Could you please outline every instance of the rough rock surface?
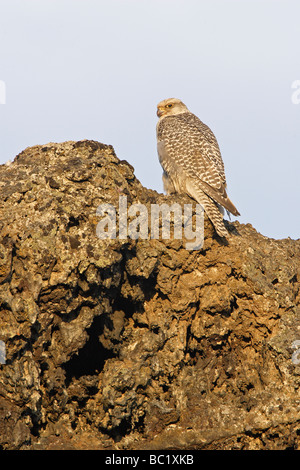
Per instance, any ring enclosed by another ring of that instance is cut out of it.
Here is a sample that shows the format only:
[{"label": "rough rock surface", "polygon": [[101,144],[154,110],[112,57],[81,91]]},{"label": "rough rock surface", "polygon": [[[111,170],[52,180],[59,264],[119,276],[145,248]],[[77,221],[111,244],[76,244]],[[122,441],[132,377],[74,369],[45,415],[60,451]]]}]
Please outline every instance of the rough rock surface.
[{"label": "rough rock surface", "polygon": [[300,338],[300,240],[276,240],[264,237],[249,225],[228,224],[231,235],[227,244],[217,237],[209,221],[205,220],[205,244],[200,251],[186,250],[180,240],[100,240],[96,235],[98,205],[105,202],[117,205],[120,194],[127,195],[128,203],[139,202],[145,204],[180,201],[179,197],[166,197],[142,186],[128,163],[117,158],[112,147],[91,140],[31,147],[19,154],[12,164],[0,166],[0,339],[6,345],[6,364],[0,364],[0,448],[11,449],[298,449],[300,442],[300,361],[297,350]]}]

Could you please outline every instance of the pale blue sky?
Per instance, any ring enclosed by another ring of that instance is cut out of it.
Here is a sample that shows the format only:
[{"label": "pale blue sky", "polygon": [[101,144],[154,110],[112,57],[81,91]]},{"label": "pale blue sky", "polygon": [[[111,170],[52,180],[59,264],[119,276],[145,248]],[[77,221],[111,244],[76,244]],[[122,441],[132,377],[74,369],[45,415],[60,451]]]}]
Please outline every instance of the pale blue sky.
[{"label": "pale blue sky", "polygon": [[125,159],[135,167],[135,173],[143,185],[162,192],[161,171],[156,152],[156,104],[164,98],[178,97],[213,130],[219,142],[225,164],[229,195],[242,214],[238,219],[243,223],[250,222],[261,234],[275,238],[300,238],[300,219],[298,207],[300,198],[300,104],[292,103],[293,83],[300,78],[300,0],[0,0],[0,80],[6,84],[6,104],[0,104],[0,164],[12,159],[24,148],[38,144],[71,140],[91,139],[113,145],[119,158]]}]

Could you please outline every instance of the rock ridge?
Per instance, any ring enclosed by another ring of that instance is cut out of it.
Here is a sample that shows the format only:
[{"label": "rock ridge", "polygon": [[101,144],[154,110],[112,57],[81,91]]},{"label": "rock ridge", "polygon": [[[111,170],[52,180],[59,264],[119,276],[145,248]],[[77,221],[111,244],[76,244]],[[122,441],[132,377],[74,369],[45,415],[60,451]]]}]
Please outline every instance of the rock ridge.
[{"label": "rock ridge", "polygon": [[0,340],[5,346],[5,363],[0,364],[0,449],[298,449],[300,440],[300,400],[299,395],[300,341],[300,240],[276,240],[262,236],[250,224],[226,223],[231,234],[227,244],[221,241],[208,220],[204,220],[205,236],[204,247],[200,250],[186,250],[182,240],[130,239],[101,240],[95,235],[99,217],[96,212],[98,205],[105,203],[117,205],[120,195],[126,195],[128,203],[157,204],[190,203],[189,198],[163,195],[143,187],[134,174],[134,169],[127,161],[118,159],[112,146],[89,140],[76,142],[52,143],[26,148],[11,164],[0,166]]}]

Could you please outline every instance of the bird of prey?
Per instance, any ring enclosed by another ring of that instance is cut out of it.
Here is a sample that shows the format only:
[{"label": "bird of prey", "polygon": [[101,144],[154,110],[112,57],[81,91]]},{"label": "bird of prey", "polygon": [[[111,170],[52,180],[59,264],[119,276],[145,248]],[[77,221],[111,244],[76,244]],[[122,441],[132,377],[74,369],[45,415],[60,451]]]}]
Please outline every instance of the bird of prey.
[{"label": "bird of prey", "polygon": [[218,234],[223,237],[229,236],[223,221],[224,208],[235,216],[240,215],[238,211],[227,195],[224,165],[218,143],[215,136],[208,126],[203,123],[198,117],[191,112],[180,99],[170,98],[160,102],[157,106],[157,115],[159,119],[157,126],[157,148],[160,163],[163,169],[163,182],[165,191],[169,194],[176,193],[188,195],[197,201],[203,208]]}]

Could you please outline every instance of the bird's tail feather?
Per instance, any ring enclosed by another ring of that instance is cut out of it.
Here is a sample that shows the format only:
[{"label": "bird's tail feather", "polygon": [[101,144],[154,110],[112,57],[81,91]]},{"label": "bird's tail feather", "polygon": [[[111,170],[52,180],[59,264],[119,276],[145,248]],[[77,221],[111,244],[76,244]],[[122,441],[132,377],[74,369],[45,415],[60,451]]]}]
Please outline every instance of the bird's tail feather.
[{"label": "bird's tail feather", "polygon": [[219,236],[224,237],[228,237],[228,233],[223,220],[223,214],[221,210],[220,212],[219,204],[216,202],[203,191],[197,188],[197,189],[191,184],[187,183],[186,188],[187,192],[200,204],[201,204],[206,214],[211,221],[215,229]]},{"label": "bird's tail feather", "polygon": [[222,206],[233,215],[237,216],[241,215],[237,209],[227,195],[226,191],[224,186],[222,193],[221,192],[216,190],[210,186],[210,185],[203,181],[202,180],[199,184],[204,192],[214,200]]}]

